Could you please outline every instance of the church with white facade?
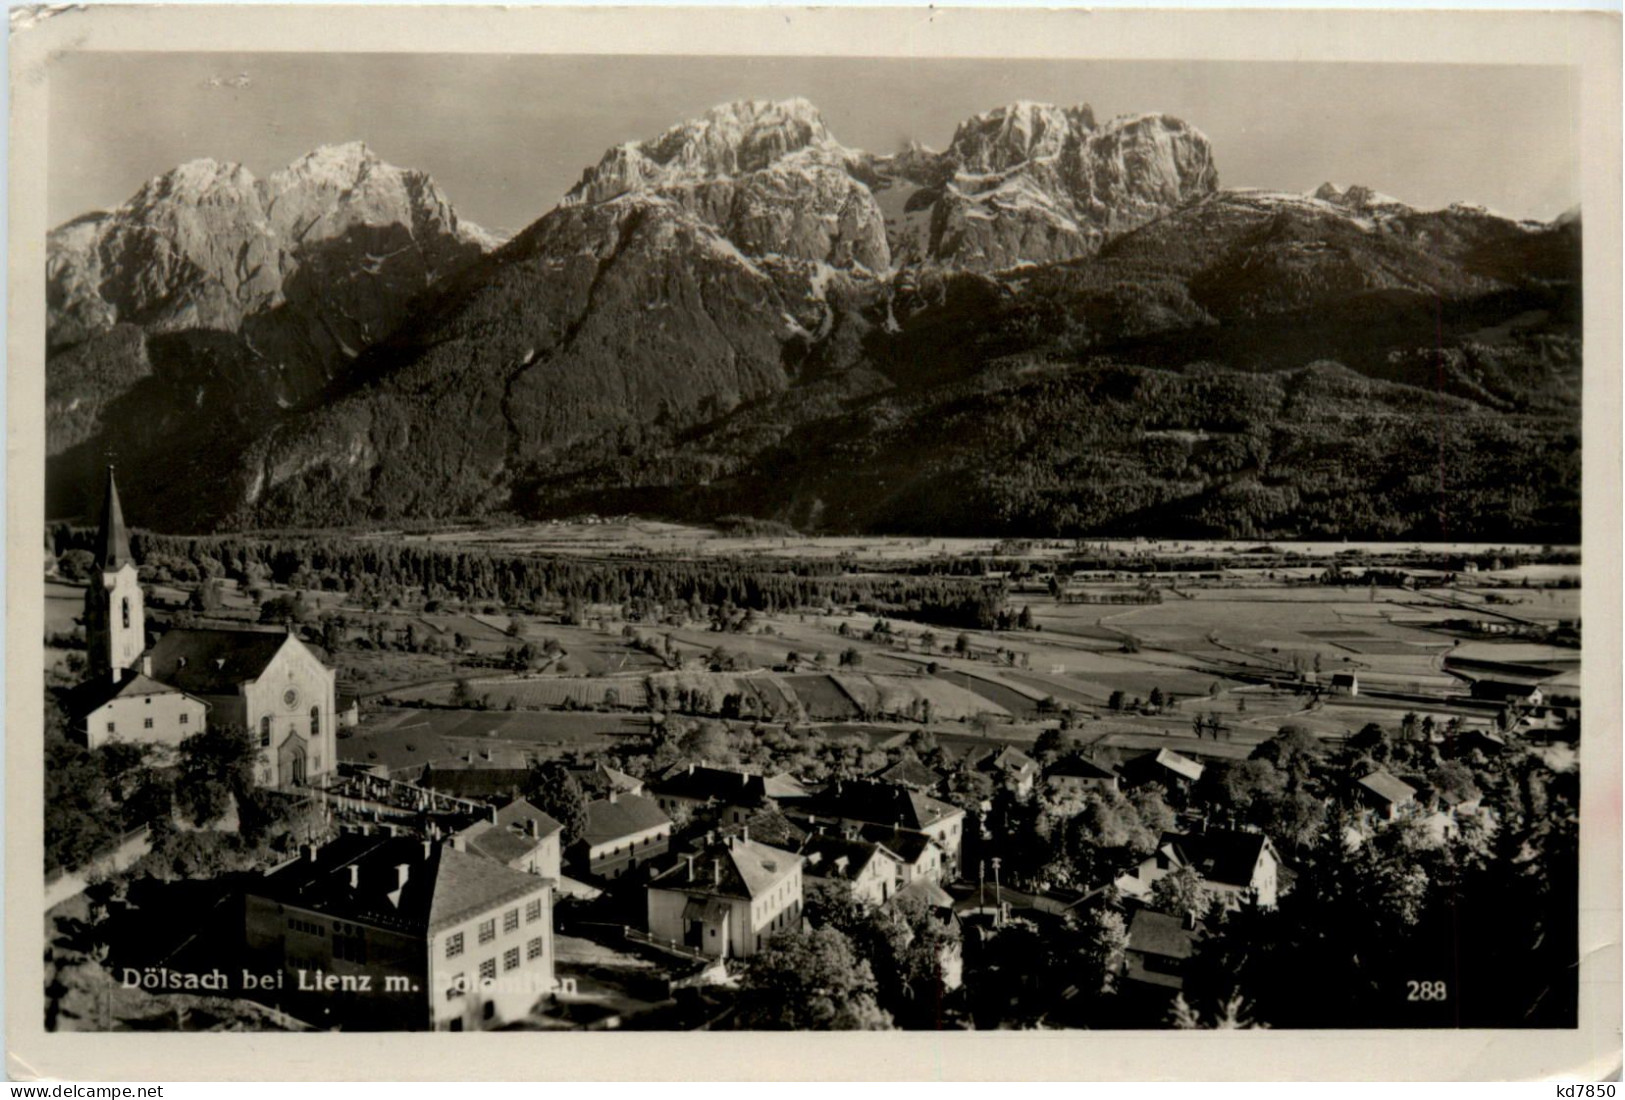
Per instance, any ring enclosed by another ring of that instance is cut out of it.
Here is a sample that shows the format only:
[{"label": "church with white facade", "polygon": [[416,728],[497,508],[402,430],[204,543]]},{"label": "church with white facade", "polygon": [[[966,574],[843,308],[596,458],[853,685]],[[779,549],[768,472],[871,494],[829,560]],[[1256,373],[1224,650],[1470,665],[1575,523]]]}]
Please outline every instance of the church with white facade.
[{"label": "church with white facade", "polygon": [[243,726],[259,749],[255,770],[259,785],[284,788],[312,784],[336,770],[336,672],[291,631],[242,628],[170,628],[148,646],[144,600],[111,468],[84,613],[90,678],[71,692],[66,703],[73,731],[91,749],[115,740],[174,745],[212,724]]}]

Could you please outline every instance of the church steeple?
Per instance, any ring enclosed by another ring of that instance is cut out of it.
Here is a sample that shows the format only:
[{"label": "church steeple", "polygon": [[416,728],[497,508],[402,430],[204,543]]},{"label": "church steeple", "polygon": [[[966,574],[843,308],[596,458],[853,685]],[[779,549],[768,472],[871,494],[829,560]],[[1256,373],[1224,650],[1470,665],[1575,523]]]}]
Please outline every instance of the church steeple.
[{"label": "church steeple", "polygon": [[130,550],[129,537],[117,491],[113,467],[109,465],[107,469],[106,490],[100,528],[95,545],[95,564],[102,572],[117,572],[127,561],[133,564]]},{"label": "church steeple", "polygon": [[128,670],[135,668],[146,645],[143,595],[115,482],[113,468],[109,466],[101,524],[94,544],[95,570],[86,592],[84,621],[90,670],[97,674],[111,673],[116,681]]}]

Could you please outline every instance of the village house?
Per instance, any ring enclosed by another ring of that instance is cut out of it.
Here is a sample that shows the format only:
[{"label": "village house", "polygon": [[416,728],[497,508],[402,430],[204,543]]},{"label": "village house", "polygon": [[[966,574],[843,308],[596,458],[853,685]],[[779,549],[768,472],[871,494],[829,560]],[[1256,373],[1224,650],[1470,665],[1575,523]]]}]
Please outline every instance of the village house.
[{"label": "village house", "polygon": [[203,700],[141,674],[116,670],[105,676],[83,682],[69,692],[63,704],[72,737],[91,750],[113,741],[124,740],[173,747],[189,736],[203,732],[206,726],[208,706]]},{"label": "village house", "polygon": [[1470,690],[1471,698],[1506,704],[1537,707],[1543,702],[1544,694],[1538,685],[1487,679],[1473,681]]},{"label": "village house", "polygon": [[382,835],[348,834],[274,869],[245,893],[245,942],[251,971],[281,979],[272,1001],[312,1024],[360,1029],[473,1030],[522,1018],[555,988],[550,881],[456,848],[452,843]]},{"label": "village house", "polygon": [[1264,834],[1238,830],[1216,829],[1192,834],[1164,833],[1156,850],[1133,871],[1119,877],[1114,884],[1124,896],[1143,901],[1149,898],[1155,883],[1167,875],[1188,867],[1195,872],[1205,888],[1223,898],[1231,909],[1248,900],[1264,908],[1275,908],[1280,894],[1283,862],[1273,843]]},{"label": "village house", "polygon": [[529,787],[532,776],[529,766],[498,766],[496,761],[481,759],[473,753],[453,763],[425,765],[416,781],[418,786],[463,799],[505,802],[517,797]]},{"label": "village house", "polygon": [[1358,696],[1359,692],[1359,684],[1356,674],[1339,672],[1332,675],[1330,682],[1330,693],[1336,695]]},{"label": "village house", "polygon": [[941,779],[937,773],[911,756],[904,756],[886,767],[874,773],[872,778],[882,782],[894,784],[920,791],[934,790]]},{"label": "village house", "polygon": [[501,807],[490,807],[488,819],[474,823],[454,836],[467,851],[496,861],[505,866],[556,881],[561,877],[561,852],[562,824],[524,799],[516,799]]},{"label": "village house", "polygon": [[1044,772],[1045,785],[1052,795],[1062,798],[1081,798],[1091,791],[1118,790],[1122,779],[1115,770],[1080,754],[1074,754],[1054,762]]},{"label": "village house", "polygon": [[800,926],[803,898],[803,873],[801,856],[742,837],[730,837],[696,855],[688,856],[652,880],[647,889],[648,931],[654,938],[677,942],[706,955],[719,958],[747,958],[763,950],[774,934]]},{"label": "village house", "polygon": [[598,762],[589,765],[566,768],[589,799],[604,798],[612,791],[625,795],[641,795],[645,793],[645,784],[641,779]]},{"label": "village house", "polygon": [[616,879],[667,854],[673,827],[672,820],[651,797],[637,795],[621,795],[612,790],[607,797],[587,802],[584,835],[571,847],[571,862],[579,872],[601,879]]},{"label": "village house", "polygon": [[1361,804],[1367,811],[1380,820],[1392,821],[1415,807],[1416,789],[1385,770],[1379,769],[1356,781],[1355,793]]},{"label": "village house", "polygon": [[917,882],[940,884],[948,878],[946,873],[947,859],[946,853],[930,834],[914,830],[892,828],[877,824],[845,825],[845,835],[883,846],[898,859],[901,886],[905,888]]},{"label": "village house", "polygon": [[990,748],[972,751],[965,760],[971,768],[992,778],[996,785],[1006,786],[1022,798],[1030,794],[1041,772],[1039,765],[1030,757],[1014,747],[1006,746],[997,750]]},{"label": "village house", "polygon": [[650,794],[667,814],[710,814],[719,823],[739,824],[771,801],[797,802],[807,797],[805,789],[791,777],[786,775],[767,777],[740,771],[693,764],[679,764],[670,769],[650,785]]},{"label": "village house", "polygon": [[898,893],[902,883],[902,858],[880,844],[829,833],[809,835],[801,845],[804,881],[808,886],[838,883],[848,885],[855,898],[873,905],[882,905]]},{"label": "village house", "polygon": [[359,697],[353,689],[338,688],[335,698],[336,720],[340,728],[356,728],[360,722],[360,708]]},{"label": "village house", "polygon": [[1204,926],[1189,914],[1175,915],[1142,908],[1135,912],[1129,923],[1127,946],[1125,952],[1125,976],[1130,984],[1129,991],[1155,994],[1159,997],[1169,997],[1183,990],[1191,961],[1197,954],[1205,934]]},{"label": "village house", "polygon": [[[911,831],[925,834],[941,849],[943,856],[942,877],[950,880],[958,876],[963,853],[965,810],[904,786],[868,779],[835,781],[805,803],[806,812],[816,819],[861,827],[875,826],[882,830]],[[878,839],[900,855],[907,855],[883,839]],[[865,829],[865,839],[878,840]]]},{"label": "village house", "polygon": [[1204,765],[1186,756],[1168,749],[1161,749],[1154,753],[1148,753],[1128,761],[1117,770],[1130,787],[1156,783],[1171,792],[1185,792],[1199,780],[1205,770]]}]

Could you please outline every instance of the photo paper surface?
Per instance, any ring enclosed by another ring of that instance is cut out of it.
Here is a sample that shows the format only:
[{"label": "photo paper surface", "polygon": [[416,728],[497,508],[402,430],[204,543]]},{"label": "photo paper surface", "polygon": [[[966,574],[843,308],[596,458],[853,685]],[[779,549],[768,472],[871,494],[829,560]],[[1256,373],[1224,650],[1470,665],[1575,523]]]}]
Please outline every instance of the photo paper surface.
[{"label": "photo paper surface", "polygon": [[[202,8],[71,11],[14,26],[10,476],[8,1039],[14,1076],[563,1077],[1600,1077],[1618,1063],[1618,22],[1598,15],[1166,12]],[[852,1059],[797,1052],[812,1031]]]}]

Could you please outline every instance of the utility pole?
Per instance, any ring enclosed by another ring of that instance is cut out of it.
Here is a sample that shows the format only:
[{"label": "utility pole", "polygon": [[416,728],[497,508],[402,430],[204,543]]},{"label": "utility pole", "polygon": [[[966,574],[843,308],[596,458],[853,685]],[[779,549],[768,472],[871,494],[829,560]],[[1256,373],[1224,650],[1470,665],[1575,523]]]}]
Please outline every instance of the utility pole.
[{"label": "utility pole", "polygon": [[993,857],[992,862],[995,880],[996,926],[1002,926],[1003,921],[1002,890],[1000,883],[1000,875],[1001,857]]}]

